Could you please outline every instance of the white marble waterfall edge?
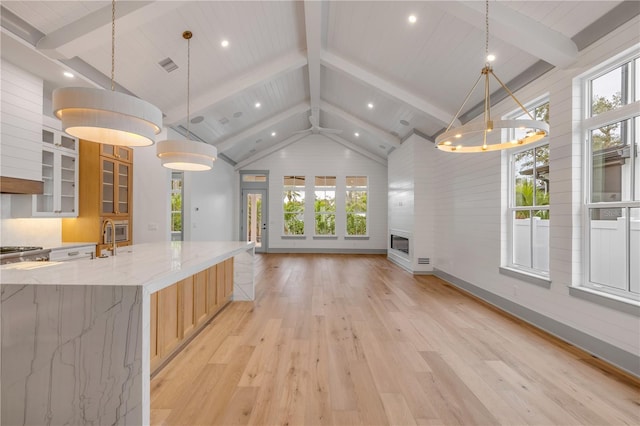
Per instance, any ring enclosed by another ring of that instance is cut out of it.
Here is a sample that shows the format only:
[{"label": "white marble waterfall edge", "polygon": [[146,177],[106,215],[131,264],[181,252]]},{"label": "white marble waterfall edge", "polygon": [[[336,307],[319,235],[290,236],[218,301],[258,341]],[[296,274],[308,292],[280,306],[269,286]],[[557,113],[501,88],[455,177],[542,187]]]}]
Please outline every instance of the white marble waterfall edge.
[{"label": "white marble waterfall edge", "polygon": [[145,244],[131,247],[129,252],[112,259],[74,261],[32,269],[0,269],[2,283],[0,311],[1,348],[0,423],[33,425],[50,424],[88,424],[145,425],[150,424],[150,294],[230,257],[234,257],[234,287],[233,300],[254,300],[254,243],[229,242]]},{"label": "white marble waterfall edge", "polygon": [[40,425],[47,424],[95,424],[136,425],[143,424],[142,359],[142,289],[138,287],[110,286],[36,286],[2,285],[2,367],[2,424]]}]

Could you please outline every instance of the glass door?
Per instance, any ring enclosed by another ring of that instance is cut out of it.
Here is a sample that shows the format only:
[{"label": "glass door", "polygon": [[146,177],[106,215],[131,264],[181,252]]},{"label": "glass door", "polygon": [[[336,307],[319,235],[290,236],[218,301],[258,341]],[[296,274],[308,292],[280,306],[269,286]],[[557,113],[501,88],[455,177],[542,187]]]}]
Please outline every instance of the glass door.
[{"label": "glass door", "polygon": [[259,190],[247,189],[242,190],[243,196],[242,223],[241,232],[242,232],[241,239],[247,241],[255,242],[255,252],[260,253],[266,252],[268,248],[268,231],[267,226],[268,222],[267,207],[267,191],[263,189]]}]

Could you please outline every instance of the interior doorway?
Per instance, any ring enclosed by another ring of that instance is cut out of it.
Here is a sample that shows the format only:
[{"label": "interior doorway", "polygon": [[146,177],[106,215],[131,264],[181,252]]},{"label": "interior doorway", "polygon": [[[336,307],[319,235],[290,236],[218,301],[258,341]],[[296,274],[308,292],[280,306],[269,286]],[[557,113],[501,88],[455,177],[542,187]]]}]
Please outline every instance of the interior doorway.
[{"label": "interior doorway", "polygon": [[246,241],[250,241],[255,243],[255,253],[264,253],[268,252],[269,243],[268,226],[268,171],[255,171],[240,171],[241,194],[240,219],[240,239]]},{"label": "interior doorway", "polygon": [[246,189],[242,191],[243,203],[242,235],[244,240],[254,242],[255,244],[255,252],[264,253],[268,247],[268,215],[266,207],[267,203],[267,191],[263,189]]}]

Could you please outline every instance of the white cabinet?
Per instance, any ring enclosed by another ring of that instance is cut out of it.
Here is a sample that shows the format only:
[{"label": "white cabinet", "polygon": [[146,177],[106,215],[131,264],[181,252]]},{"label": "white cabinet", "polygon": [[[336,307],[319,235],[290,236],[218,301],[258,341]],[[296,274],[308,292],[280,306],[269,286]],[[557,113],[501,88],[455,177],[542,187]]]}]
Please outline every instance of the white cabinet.
[{"label": "white cabinet", "polygon": [[42,128],[42,178],[44,185],[43,194],[13,197],[12,206],[12,215],[16,217],[78,217],[78,140],[59,130],[48,128]]},{"label": "white cabinet", "polygon": [[80,259],[85,258],[90,258],[95,255],[96,248],[96,244],[86,244],[88,245],[55,248],[51,249],[50,256],[50,261],[63,261]]}]

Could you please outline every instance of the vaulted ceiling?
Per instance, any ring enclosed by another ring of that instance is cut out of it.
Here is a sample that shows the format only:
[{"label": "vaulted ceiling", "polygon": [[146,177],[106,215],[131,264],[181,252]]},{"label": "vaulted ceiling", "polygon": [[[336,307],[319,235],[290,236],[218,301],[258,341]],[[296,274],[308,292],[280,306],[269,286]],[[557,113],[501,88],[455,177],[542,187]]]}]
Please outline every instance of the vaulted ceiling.
[{"label": "vaulted ceiling", "polygon": [[[449,125],[485,62],[485,2],[476,1],[413,2],[387,1],[118,1],[116,5],[116,80],[119,88],[157,105],[165,113],[164,124],[184,134],[187,129],[199,139],[212,145],[238,168],[318,130],[333,140],[381,162],[412,130],[433,137]],[[2,1],[2,57],[44,78],[47,91],[60,86],[92,86],[110,88],[111,62],[111,1],[7,1]],[[490,52],[498,56],[493,65],[497,75],[513,90],[554,67],[570,68],[579,51],[640,12],[639,1],[490,1]],[[480,90],[473,93],[460,117],[463,122],[476,116],[484,94]],[[187,117],[187,42],[181,37],[184,30],[192,30],[189,121]],[[178,68],[168,73],[159,63],[169,58]],[[75,73],[73,81],[61,77],[63,69]],[[416,23],[409,23],[408,16],[415,15]]]}]

